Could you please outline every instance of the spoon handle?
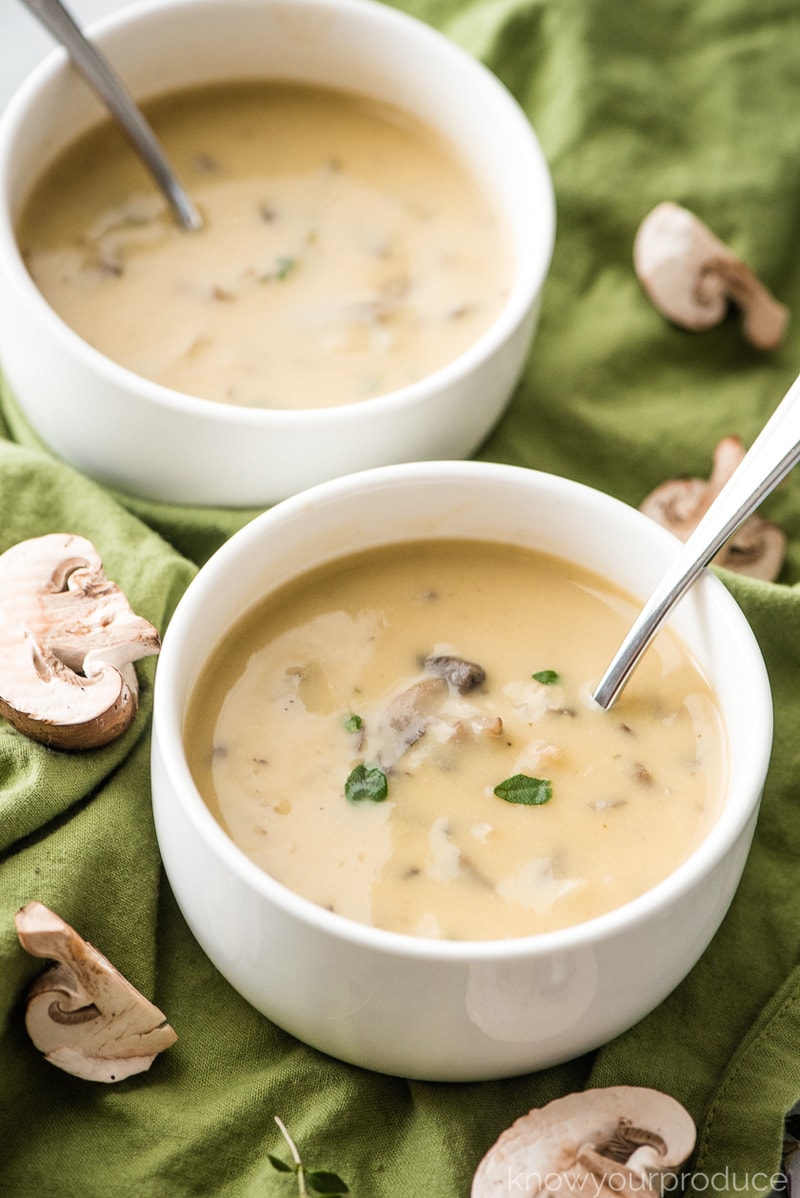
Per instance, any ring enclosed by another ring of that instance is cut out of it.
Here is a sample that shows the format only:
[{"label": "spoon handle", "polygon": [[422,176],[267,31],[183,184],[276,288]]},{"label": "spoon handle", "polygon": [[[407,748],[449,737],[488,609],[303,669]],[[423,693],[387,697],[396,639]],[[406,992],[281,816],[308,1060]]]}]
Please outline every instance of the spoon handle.
[{"label": "spoon handle", "polygon": [[167,199],[180,225],[189,232],[202,228],[202,218],[176,177],[150,127],[106,58],[86,37],[60,0],[21,0],[68,52],[74,66],[107,107],[137,150]]},{"label": "spoon handle", "polygon": [[800,460],[800,377],[792,385],[729,480],[722,489],[682,548],[643,608],[611,662],[594,693],[594,699],[603,708],[610,707],[666,617],[718,551]]}]

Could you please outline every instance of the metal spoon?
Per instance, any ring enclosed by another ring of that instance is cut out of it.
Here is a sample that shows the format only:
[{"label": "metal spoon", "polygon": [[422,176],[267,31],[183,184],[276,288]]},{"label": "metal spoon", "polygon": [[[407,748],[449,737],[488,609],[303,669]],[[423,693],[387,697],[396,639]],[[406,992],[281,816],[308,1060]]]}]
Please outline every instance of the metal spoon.
[{"label": "metal spoon", "polygon": [[179,182],[152,130],[116,73],[101,52],[88,40],[60,0],[21,0],[67,51],[74,66],[107,107],[133,145],[165,196],[180,226],[189,231],[199,230],[203,224],[201,216]]},{"label": "metal spoon", "polygon": [[725,543],[800,460],[800,377],[792,385],[733,474],[709,508],[646,603],[604,674],[592,697],[601,707],[608,708],[613,704],[645,650],[672,609]]}]

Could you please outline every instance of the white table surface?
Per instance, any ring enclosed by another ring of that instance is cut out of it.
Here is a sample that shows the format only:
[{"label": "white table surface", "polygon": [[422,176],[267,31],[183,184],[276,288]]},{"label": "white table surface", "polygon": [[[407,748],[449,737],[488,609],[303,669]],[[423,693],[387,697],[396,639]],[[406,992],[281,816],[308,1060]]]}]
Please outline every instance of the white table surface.
[{"label": "white table surface", "polygon": [[[54,39],[40,24],[38,20],[20,0],[0,0],[0,110],[4,107],[16,87],[30,71],[55,45]],[[121,8],[131,0],[67,0],[67,7],[79,25],[84,26]]]}]

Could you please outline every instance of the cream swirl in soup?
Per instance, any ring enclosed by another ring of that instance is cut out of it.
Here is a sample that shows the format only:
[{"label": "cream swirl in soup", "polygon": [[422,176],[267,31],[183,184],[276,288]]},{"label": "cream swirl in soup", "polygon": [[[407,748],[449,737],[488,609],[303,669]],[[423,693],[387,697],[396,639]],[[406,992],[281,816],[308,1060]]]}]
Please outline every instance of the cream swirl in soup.
[{"label": "cream swirl in soup", "polygon": [[84,339],[112,360],[149,379],[197,397],[235,405],[298,409],[354,403],[404,387],[451,363],[487,330],[508,297],[511,275],[510,251],[490,203],[449,146],[434,131],[394,108],[350,94],[298,85],[256,82],[175,93],[148,107],[148,117],[206,222],[202,232],[182,233],[118,130],[107,124],[80,139],[44,174],[23,211],[18,235],[31,276],[54,310]]},{"label": "cream swirl in soup", "polygon": [[391,546],[333,562],[283,587],[247,615],[220,646],[195,689],[186,726],[187,756],[199,789],[223,828],[254,862],[290,889],[345,917],[397,932],[457,940],[517,937],[575,925],[624,904],[662,881],[700,844],[720,810],[726,775],[726,749],[719,710],[708,683],[678,639],[661,633],[611,712],[601,711],[591,698],[592,688],[637,611],[636,603],[595,575],[555,558],[519,548],[480,542],[436,541]]}]

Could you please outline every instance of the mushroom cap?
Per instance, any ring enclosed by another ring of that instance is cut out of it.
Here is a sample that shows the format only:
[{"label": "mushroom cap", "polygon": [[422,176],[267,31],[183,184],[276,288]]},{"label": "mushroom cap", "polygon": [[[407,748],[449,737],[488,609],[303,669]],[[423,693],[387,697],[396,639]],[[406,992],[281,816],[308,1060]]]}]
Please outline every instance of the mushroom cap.
[{"label": "mushroom cap", "polygon": [[91,542],[82,537],[58,533],[22,541],[0,555],[0,714],[25,734],[54,747],[68,749],[96,747],[107,743],[129,727],[136,711],[139,690],[133,661],[160,650],[157,629],[132,611],[122,590],[105,575],[100,557]]},{"label": "mushroom cap", "polygon": [[164,1014],[131,985],[104,956],[44,904],[34,900],[20,910],[15,918],[18,940],[29,954],[56,961],[36,979],[29,990],[25,1024],[32,1040],[50,1062],[69,1073],[88,1080],[114,1082],[149,1068],[156,1055],[177,1040],[174,1030],[166,1023]]},{"label": "mushroom cap", "polygon": [[[630,1086],[619,1086],[573,1093],[527,1113],[503,1132],[481,1161],[472,1181],[471,1198],[488,1198],[508,1194],[515,1177],[526,1179],[526,1194],[549,1193],[557,1176],[563,1175],[565,1193],[590,1172],[601,1182],[604,1176],[619,1193],[624,1187],[612,1182],[625,1180],[627,1173],[644,1180],[654,1167],[658,1174],[679,1168],[693,1152],[696,1136],[694,1122],[683,1106],[670,1096],[653,1089]],[[620,1129],[630,1135],[631,1147],[627,1155],[611,1147],[620,1144]],[[650,1186],[639,1183],[639,1192],[648,1193]]]}]

